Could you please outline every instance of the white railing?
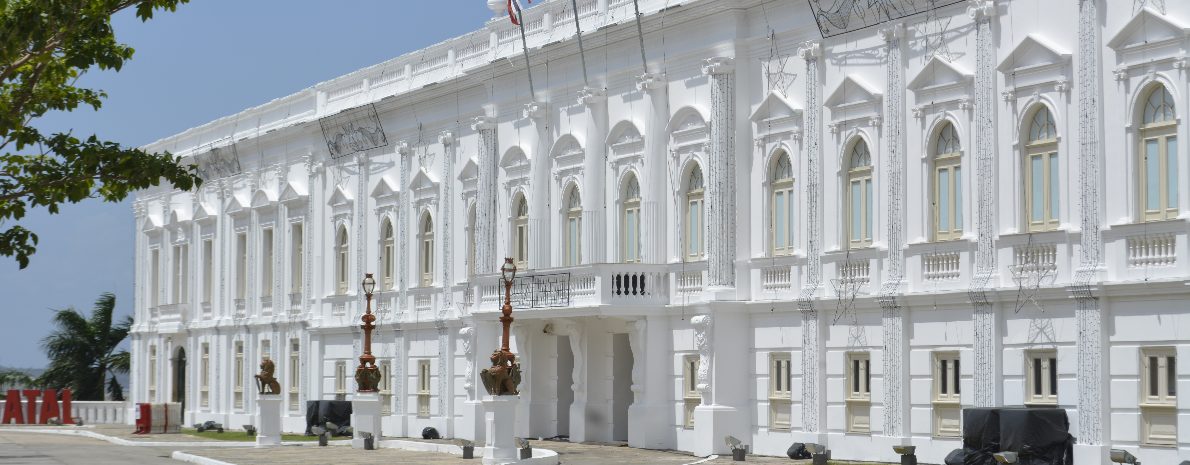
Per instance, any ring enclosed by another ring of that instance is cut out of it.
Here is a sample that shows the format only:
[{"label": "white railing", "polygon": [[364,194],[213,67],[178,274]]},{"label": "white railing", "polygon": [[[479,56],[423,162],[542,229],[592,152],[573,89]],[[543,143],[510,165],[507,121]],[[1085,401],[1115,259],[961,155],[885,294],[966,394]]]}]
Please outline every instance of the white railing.
[{"label": "white railing", "polygon": [[81,401],[76,401],[71,403],[71,418],[81,418],[84,424],[126,424],[126,414],[129,407],[129,403],[123,402]]},{"label": "white railing", "polygon": [[272,316],[273,312],[273,304],[271,296],[265,296],[260,298],[261,308],[261,316]]},{"label": "white railing", "polygon": [[596,275],[593,273],[586,273],[582,274],[573,274],[570,279],[570,298],[572,302],[579,299],[593,298],[596,294]]},{"label": "white railing", "polygon": [[333,101],[358,92],[362,91],[363,87],[363,82],[361,81],[354,84],[347,85],[330,91],[327,94],[327,101]]},{"label": "white railing", "polygon": [[498,305],[502,304],[504,296],[504,290],[498,284],[483,284],[480,289],[481,295],[480,305],[491,303]]},{"label": "white railing", "polygon": [[442,55],[430,58],[413,65],[412,67],[412,71],[414,75],[420,74],[446,66],[448,62],[448,55],[444,53]]},{"label": "white railing", "polygon": [[418,312],[428,312],[432,310],[432,302],[433,302],[431,293],[424,295],[419,295],[415,296],[415,310]]},{"label": "white railing", "polygon": [[678,296],[685,296],[701,294],[704,288],[703,272],[699,270],[697,271],[680,271],[676,273],[676,292]]},{"label": "white railing", "polygon": [[867,259],[856,259],[852,260],[847,260],[839,262],[837,270],[838,279],[848,280],[865,284],[870,283],[870,266],[871,260]]},{"label": "white railing", "polygon": [[241,319],[246,317],[246,299],[234,299],[235,311],[235,318]]},{"label": "white railing", "polygon": [[1044,243],[1042,244],[1031,244],[1014,246],[1013,251],[1013,269],[1014,273],[1025,273],[1052,272],[1056,271],[1057,247],[1056,243]]},{"label": "white railing", "polygon": [[300,315],[302,308],[302,293],[290,293],[289,296],[290,303],[289,310],[289,315],[293,316]]},{"label": "white railing", "polygon": [[347,311],[347,302],[334,302],[332,304],[331,317],[341,317],[346,315]]},{"label": "white railing", "polygon": [[961,271],[960,253],[956,251],[952,252],[942,252],[926,254],[922,256],[922,263],[923,279],[926,281],[943,281],[959,279]]},{"label": "white railing", "polygon": [[766,267],[761,269],[762,287],[763,291],[770,291],[787,290],[792,289],[792,270],[790,266],[774,266]]},{"label": "white railing", "polygon": [[1126,238],[1127,258],[1127,266],[1131,268],[1144,267],[1162,267],[1176,265],[1176,235],[1172,233],[1163,233],[1161,234],[1152,234],[1130,237]]},{"label": "white railing", "polygon": [[609,290],[613,299],[629,299],[662,298],[667,297],[668,273],[662,272],[630,271],[612,272],[610,277]]}]

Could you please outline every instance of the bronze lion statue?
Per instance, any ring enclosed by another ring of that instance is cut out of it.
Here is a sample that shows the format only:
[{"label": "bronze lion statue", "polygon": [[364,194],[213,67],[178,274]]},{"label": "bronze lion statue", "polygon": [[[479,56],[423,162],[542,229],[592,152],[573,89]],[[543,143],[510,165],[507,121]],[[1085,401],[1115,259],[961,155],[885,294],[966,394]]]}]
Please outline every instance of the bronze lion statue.
[{"label": "bronze lion statue", "polygon": [[281,389],[280,384],[274,376],[275,368],[274,362],[269,359],[264,359],[260,365],[261,373],[253,376],[256,378],[260,394],[281,394]]},{"label": "bronze lion statue", "polygon": [[506,354],[500,350],[495,350],[491,356],[492,368],[481,371],[481,378],[488,393],[492,395],[515,395],[519,394],[517,387],[521,381],[521,375],[519,364],[514,363],[510,363]]}]

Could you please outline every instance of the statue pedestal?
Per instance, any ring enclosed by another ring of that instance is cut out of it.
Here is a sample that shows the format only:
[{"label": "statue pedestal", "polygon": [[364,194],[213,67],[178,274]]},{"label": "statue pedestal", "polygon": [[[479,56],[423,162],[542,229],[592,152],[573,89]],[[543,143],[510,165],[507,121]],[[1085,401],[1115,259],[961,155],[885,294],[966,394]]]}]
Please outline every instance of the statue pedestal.
[{"label": "statue pedestal", "polygon": [[519,396],[513,395],[493,396],[485,395],[483,400],[486,436],[486,444],[483,455],[483,465],[501,465],[519,461],[518,450],[514,440],[514,431],[517,406],[520,402]]},{"label": "statue pedestal", "polygon": [[381,438],[382,431],[381,422],[381,410],[382,406],[379,393],[371,392],[364,393],[358,392],[353,395],[352,406],[353,412],[351,416],[351,424],[354,430],[351,446],[355,449],[364,449],[364,432],[371,433],[374,437],[374,444],[378,444]]},{"label": "statue pedestal", "polygon": [[281,420],[283,396],[279,394],[258,394],[256,401],[257,405],[256,420],[257,431],[256,442],[257,447],[277,446],[281,444]]}]

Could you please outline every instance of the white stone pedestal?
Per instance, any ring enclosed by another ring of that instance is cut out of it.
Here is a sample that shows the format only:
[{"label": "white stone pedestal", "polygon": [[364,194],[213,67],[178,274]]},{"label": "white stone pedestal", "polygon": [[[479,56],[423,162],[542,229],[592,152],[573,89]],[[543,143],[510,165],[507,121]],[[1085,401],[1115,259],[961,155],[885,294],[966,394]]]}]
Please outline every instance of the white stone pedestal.
[{"label": "white stone pedestal", "polygon": [[381,416],[382,406],[379,393],[362,393],[358,392],[353,395],[352,406],[351,425],[354,430],[351,446],[355,449],[364,449],[364,441],[362,433],[367,432],[374,436],[374,445],[378,445],[382,435]]},{"label": "white stone pedestal", "polygon": [[483,465],[500,465],[519,461],[518,452],[514,438],[514,431],[517,407],[520,401],[519,396],[512,395],[496,396],[484,395],[483,402],[485,413],[486,447],[484,448]]},{"label": "white stone pedestal", "polygon": [[473,441],[479,441],[486,440],[486,432],[484,426],[484,409],[483,402],[478,400],[464,402],[461,413],[462,417],[461,421],[456,423],[458,427],[456,431],[457,437]]},{"label": "white stone pedestal", "polygon": [[281,420],[283,396],[278,394],[259,394],[256,399],[257,407],[255,423],[257,427],[256,443],[257,447],[281,445]]}]

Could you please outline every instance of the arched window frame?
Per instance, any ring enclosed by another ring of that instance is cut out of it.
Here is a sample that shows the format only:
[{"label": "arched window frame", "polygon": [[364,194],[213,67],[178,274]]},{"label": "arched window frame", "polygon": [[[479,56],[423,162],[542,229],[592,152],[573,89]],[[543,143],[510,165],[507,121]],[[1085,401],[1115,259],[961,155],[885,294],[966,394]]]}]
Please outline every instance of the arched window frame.
[{"label": "arched window frame", "polygon": [[936,132],[933,153],[934,163],[932,181],[933,186],[932,223],[935,240],[940,241],[956,240],[962,236],[963,224],[963,193],[961,157],[962,153],[961,142],[957,128],[952,122],[946,120]]},{"label": "arched window frame", "polygon": [[794,250],[793,238],[794,234],[794,189],[793,168],[791,159],[786,151],[782,150],[774,159],[772,167],[770,204],[770,251],[773,256],[782,256],[791,255]]},{"label": "arched window frame", "polygon": [[518,195],[514,203],[513,220],[513,255],[516,267],[520,270],[524,270],[528,269],[528,262],[530,246],[529,229],[529,210],[526,197],[523,195]]},{"label": "arched window frame", "polygon": [[340,226],[336,239],[336,290],[338,295],[346,295],[351,287],[348,285],[350,272],[350,259],[349,255],[350,249],[350,242],[348,232],[346,226]]},{"label": "arched window frame", "polygon": [[434,223],[431,215],[427,213],[423,217],[420,227],[419,253],[420,285],[424,287],[432,286],[434,281]]},{"label": "arched window frame", "polygon": [[1176,218],[1179,212],[1179,158],[1176,109],[1174,97],[1164,84],[1157,84],[1143,94],[1143,99],[1139,104],[1142,108],[1139,134],[1138,161],[1138,212],[1141,221],[1160,221]]},{"label": "arched window frame", "polygon": [[698,261],[705,260],[705,237],[703,232],[705,228],[705,207],[704,203],[705,189],[705,180],[703,172],[699,164],[694,163],[686,178],[686,205],[684,209],[686,248],[683,254],[687,261]]},{"label": "arched window frame", "polygon": [[1025,124],[1027,141],[1025,146],[1023,163],[1024,167],[1025,215],[1026,231],[1031,232],[1039,232],[1056,230],[1060,223],[1060,164],[1057,126],[1051,110],[1046,105],[1039,105],[1028,117]]},{"label": "arched window frame", "polygon": [[847,204],[847,233],[849,248],[854,249],[870,247],[872,243],[873,231],[873,174],[870,150],[866,140],[861,137],[857,137],[848,147],[846,160],[848,164],[846,192]]},{"label": "arched window frame", "polygon": [[382,236],[382,290],[389,290],[393,289],[395,278],[395,244],[393,224],[391,219],[387,218],[383,221]]},{"label": "arched window frame", "polygon": [[566,208],[564,221],[563,262],[564,266],[576,266],[582,263],[582,198],[578,186],[571,186],[567,192],[566,201]]},{"label": "arched window frame", "polygon": [[629,179],[625,184],[623,210],[621,218],[622,232],[622,255],[625,263],[639,263],[641,259],[641,243],[640,239],[641,225],[641,197],[639,181],[635,174],[629,174]]}]

